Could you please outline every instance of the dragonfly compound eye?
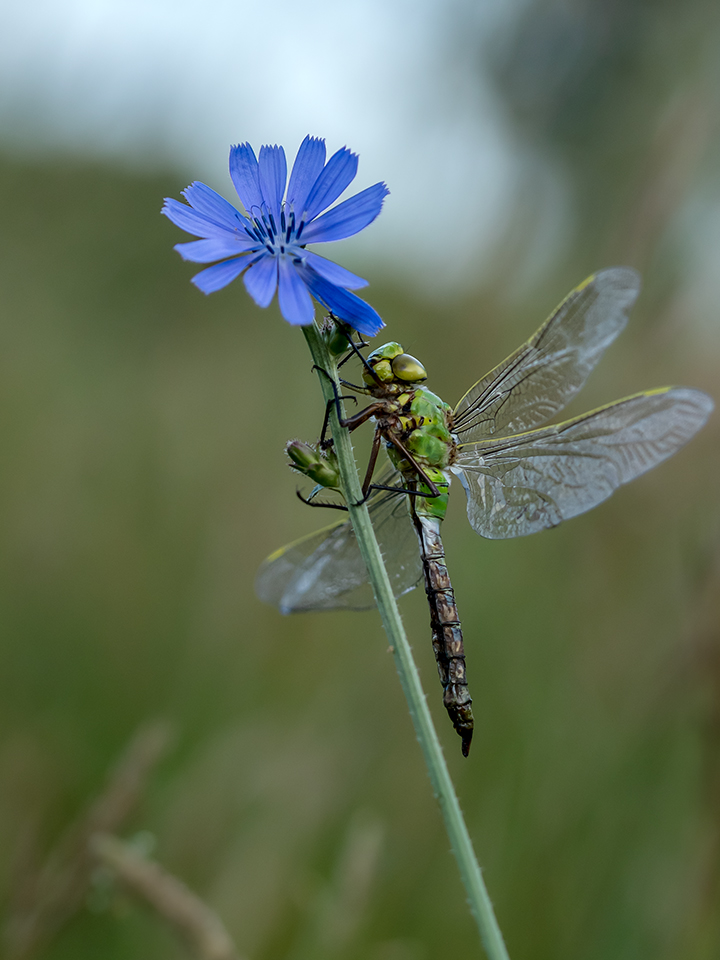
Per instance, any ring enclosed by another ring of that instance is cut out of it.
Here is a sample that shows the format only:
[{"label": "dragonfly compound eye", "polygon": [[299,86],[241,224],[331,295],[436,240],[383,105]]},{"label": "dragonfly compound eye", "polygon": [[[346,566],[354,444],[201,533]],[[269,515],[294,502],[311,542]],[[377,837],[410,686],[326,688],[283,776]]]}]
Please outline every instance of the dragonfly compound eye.
[{"label": "dragonfly compound eye", "polygon": [[392,370],[395,377],[399,380],[406,382],[419,382],[427,379],[427,374],[421,363],[411,355],[403,353],[393,358],[391,362]]},{"label": "dragonfly compound eye", "polygon": [[402,346],[396,342],[390,342],[378,348],[368,355],[367,362],[372,368],[375,376],[373,377],[365,370],[363,374],[363,378],[366,383],[371,384],[379,380],[384,383],[390,383],[395,377],[391,364],[394,358],[400,356],[403,352]]}]

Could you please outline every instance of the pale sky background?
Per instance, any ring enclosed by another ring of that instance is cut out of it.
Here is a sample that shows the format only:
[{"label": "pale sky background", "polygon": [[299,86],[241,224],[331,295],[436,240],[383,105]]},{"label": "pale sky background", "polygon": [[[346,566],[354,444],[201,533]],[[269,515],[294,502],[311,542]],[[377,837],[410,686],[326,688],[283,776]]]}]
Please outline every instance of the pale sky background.
[{"label": "pale sky background", "polygon": [[329,153],[345,144],[360,154],[360,171],[350,193],[383,179],[392,191],[380,219],[361,236],[344,244],[343,258],[387,262],[432,286],[475,285],[482,270],[483,253],[510,202],[516,175],[517,151],[490,86],[478,81],[477,48],[460,49],[465,21],[490,44],[518,7],[494,0],[475,5],[453,0],[323,0],[255,2],[240,0],[65,0],[41,0],[31,3],[7,3],[0,13],[0,118],[6,143],[35,151],[39,148],[146,163],[172,164],[190,179],[200,179],[233,199],[226,163],[230,143],[249,140],[257,150],[265,141],[284,144],[290,161],[305,133],[326,137]]},{"label": "pale sky background", "polygon": [[[479,285],[490,262],[489,254],[524,173],[532,166],[533,189],[542,206],[524,282],[560,258],[571,235],[572,206],[559,171],[549,158],[530,157],[504,116],[502,104],[482,75],[483,53],[502,40],[525,0],[264,0],[34,0],[3,0],[0,9],[0,148],[109,158],[116,162],[176,168],[189,181],[198,178],[233,200],[227,168],[228,145],[248,139],[256,149],[265,142],[284,144],[290,162],[306,133],[326,137],[329,153],[346,144],[361,155],[359,174],[349,193],[384,179],[392,192],[379,219],[359,237],[345,241],[333,256],[364,271],[388,269],[402,273],[430,295]],[[691,285],[705,311],[719,298],[720,201],[716,180],[691,213],[688,246],[693,248]]]}]

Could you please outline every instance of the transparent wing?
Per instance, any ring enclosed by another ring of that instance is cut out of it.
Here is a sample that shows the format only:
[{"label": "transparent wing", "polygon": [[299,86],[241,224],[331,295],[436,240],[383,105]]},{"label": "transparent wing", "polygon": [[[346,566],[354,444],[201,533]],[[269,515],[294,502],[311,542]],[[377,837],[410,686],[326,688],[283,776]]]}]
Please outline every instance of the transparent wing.
[{"label": "transparent wing", "polygon": [[573,290],[532,338],[470,389],[457,405],[454,412],[454,428],[461,442],[477,441],[500,433],[518,433],[542,425],[556,415],[580,389],[605,350],[625,327],[629,312],[640,290],[640,279],[636,271],[625,267],[615,267],[594,274]]},{"label": "transparent wing", "polygon": [[483,441],[461,447],[457,463],[451,468],[459,477],[468,495],[467,510],[471,525],[481,535],[495,540],[527,535],[552,526],[588,510],[605,500],[617,487],[637,477],[677,451],[703,426],[714,404],[706,394],[687,388],[665,388],[638,394],[566,422],[508,438]]},{"label": "transparent wing", "polygon": [[[372,608],[375,604],[364,564],[350,522],[338,523],[301,539],[275,552],[261,566],[255,582],[256,593],[261,600],[277,607],[283,614],[316,610],[346,609],[359,610]],[[399,597],[415,587],[422,575],[417,538],[408,510],[406,497],[378,490],[368,504],[375,532],[384,558],[395,596]],[[388,485],[397,485],[401,475],[393,468],[382,475],[378,482]]]}]

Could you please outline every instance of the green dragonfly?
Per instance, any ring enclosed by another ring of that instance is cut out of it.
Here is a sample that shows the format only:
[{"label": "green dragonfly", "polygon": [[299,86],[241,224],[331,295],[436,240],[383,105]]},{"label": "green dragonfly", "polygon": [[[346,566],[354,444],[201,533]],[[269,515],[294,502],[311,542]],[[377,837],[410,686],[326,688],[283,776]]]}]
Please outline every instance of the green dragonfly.
[{"label": "green dragonfly", "polygon": [[[443,702],[468,756],[473,729],[472,702],[468,691],[462,633],[440,534],[452,475],[458,477],[467,495],[467,517],[477,533],[492,540],[523,536],[554,526],[601,503],[618,488],[674,454],[704,425],[714,405],[709,395],[686,387],[667,387],[639,393],[564,422],[544,427],[578,392],[607,347],[623,329],[641,285],[636,271],[618,266],[594,274],[571,292],[532,338],[470,388],[453,409],[424,386],[425,368],[395,343],[385,344],[363,360],[363,387],[347,386],[373,399],[365,409],[341,422],[351,431],[370,419],[375,421],[374,441],[363,490],[395,595],[399,597],[424,581],[430,608],[433,646],[443,690]],[[255,584],[258,596],[284,613],[319,610],[371,608],[375,603],[350,522],[345,520],[303,538],[272,554],[262,565]],[[317,481],[309,502],[323,489],[340,488],[331,457],[320,452],[331,440],[295,454],[296,467]],[[390,462],[375,482],[374,475],[380,447],[384,446]]]}]

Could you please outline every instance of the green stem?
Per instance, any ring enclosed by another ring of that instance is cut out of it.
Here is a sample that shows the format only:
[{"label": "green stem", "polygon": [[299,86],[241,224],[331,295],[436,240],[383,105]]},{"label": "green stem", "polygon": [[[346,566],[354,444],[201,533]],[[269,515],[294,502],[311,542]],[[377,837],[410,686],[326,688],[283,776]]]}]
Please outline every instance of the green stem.
[{"label": "green stem", "polygon": [[[489,960],[509,960],[507,952],[482,876],[425,698],[415,664],[366,505],[355,506],[362,498],[362,489],[355,462],[349,431],[340,427],[334,408],[331,417],[334,446],[351,521],[394,657],[401,684],[406,697],[410,713],[425,759],[434,792],[439,802],[445,825],[467,894],[470,907],[478,926],[482,942]],[[337,380],[337,369],[316,326],[302,327],[315,364]],[[333,388],[324,375],[318,374],[325,401],[333,398]]]}]

